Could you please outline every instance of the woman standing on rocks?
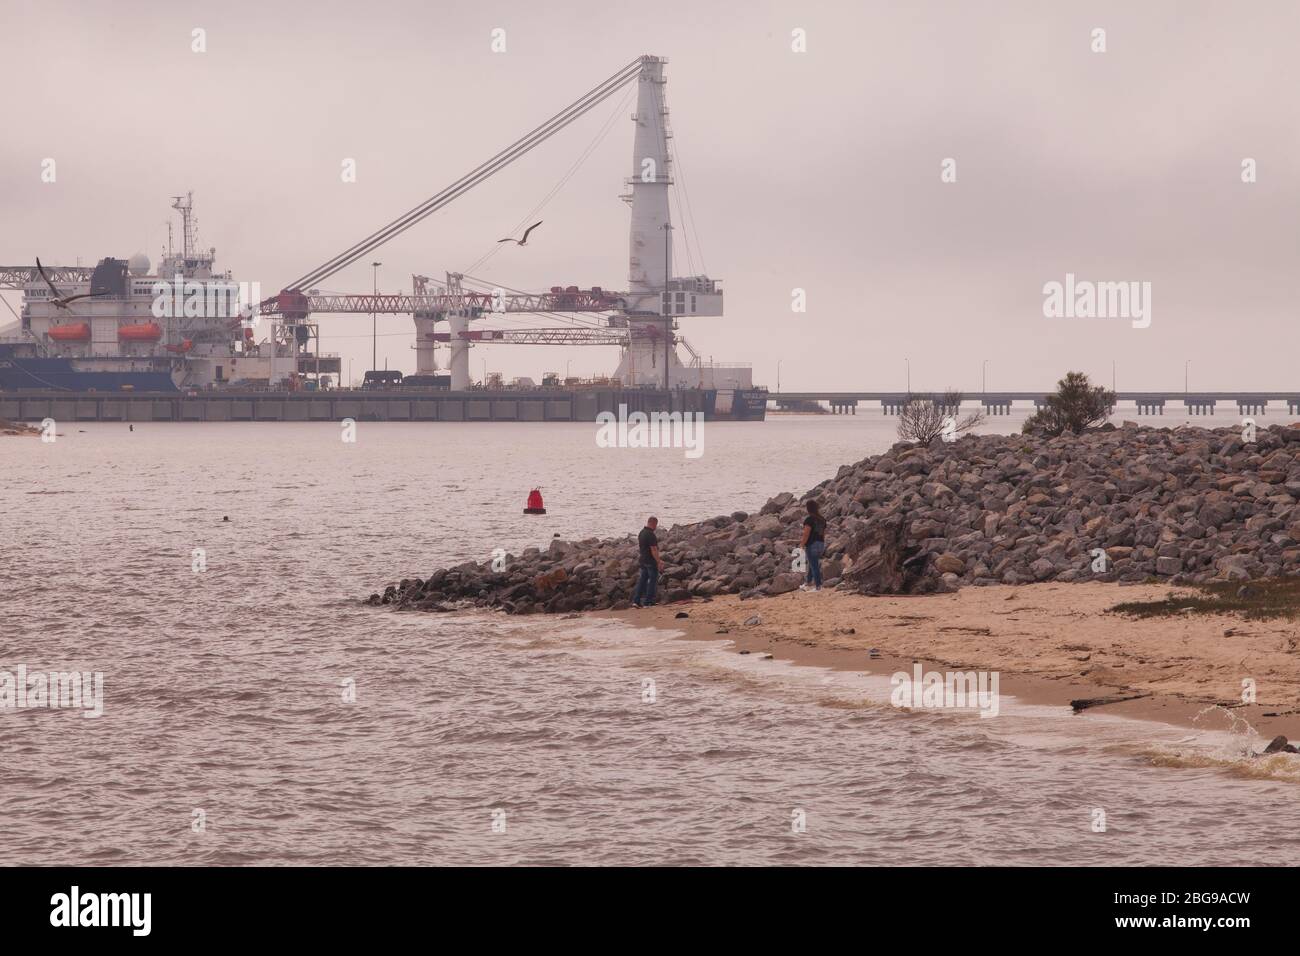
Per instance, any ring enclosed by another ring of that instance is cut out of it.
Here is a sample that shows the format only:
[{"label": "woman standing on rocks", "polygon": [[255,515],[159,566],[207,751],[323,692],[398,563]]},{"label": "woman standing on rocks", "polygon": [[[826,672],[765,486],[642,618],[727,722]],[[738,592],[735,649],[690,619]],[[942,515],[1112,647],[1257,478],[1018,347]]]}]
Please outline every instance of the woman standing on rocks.
[{"label": "woman standing on rocks", "polygon": [[821,590],[822,580],[820,562],[826,548],[825,537],[826,520],[822,517],[817,501],[810,499],[805,503],[808,515],[804,520],[800,546],[804,551],[807,562],[807,582],[800,586],[800,590]]}]

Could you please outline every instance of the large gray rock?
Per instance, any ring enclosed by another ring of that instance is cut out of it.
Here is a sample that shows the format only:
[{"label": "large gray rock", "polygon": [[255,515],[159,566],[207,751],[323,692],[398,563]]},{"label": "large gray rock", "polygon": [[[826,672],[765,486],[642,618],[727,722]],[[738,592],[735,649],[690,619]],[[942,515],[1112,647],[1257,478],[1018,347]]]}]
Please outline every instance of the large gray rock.
[{"label": "large gray rock", "polygon": [[768,594],[777,595],[796,590],[805,580],[805,575],[793,572],[784,572],[776,575],[768,587]]},{"label": "large gray rock", "polygon": [[1156,573],[1162,575],[1172,575],[1183,571],[1181,558],[1173,556],[1164,556],[1156,559],[1155,566]]}]

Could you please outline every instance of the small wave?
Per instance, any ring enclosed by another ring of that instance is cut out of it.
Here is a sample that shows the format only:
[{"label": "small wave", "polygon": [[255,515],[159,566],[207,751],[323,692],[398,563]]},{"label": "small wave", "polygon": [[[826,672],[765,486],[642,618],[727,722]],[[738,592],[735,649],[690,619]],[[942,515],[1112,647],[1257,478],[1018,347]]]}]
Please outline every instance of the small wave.
[{"label": "small wave", "polygon": [[1225,772],[1232,776],[1245,779],[1265,779],[1300,784],[1300,756],[1284,753],[1253,756],[1225,756],[1206,752],[1184,751],[1171,751],[1156,747],[1145,749],[1144,754],[1153,766],[1188,769],[1210,769]]}]

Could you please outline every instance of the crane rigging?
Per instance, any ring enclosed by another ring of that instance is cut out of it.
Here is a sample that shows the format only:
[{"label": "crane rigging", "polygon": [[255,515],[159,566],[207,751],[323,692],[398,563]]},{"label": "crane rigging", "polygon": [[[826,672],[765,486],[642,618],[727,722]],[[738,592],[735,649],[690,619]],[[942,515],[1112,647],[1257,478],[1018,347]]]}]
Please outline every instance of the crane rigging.
[{"label": "crane rigging", "polygon": [[637,58],[554,116],[499,153],[405,214],[288,285],[284,291],[299,292],[307,287],[318,284],[359,259],[364,257],[458,197],[488,179],[579,118],[620,89],[637,79],[644,58]]},{"label": "crane rigging", "polygon": [[[723,292],[707,275],[673,277],[669,189],[674,185],[662,57],[641,55],[520,139],[411,210],[289,284],[257,306],[260,315],[277,316],[300,343],[319,336],[307,317],[313,313],[411,314],[415,324],[417,373],[436,372],[435,344],[449,344],[452,389],[469,387],[469,349],[472,343],[619,345],[624,351],[615,377],[626,384],[671,387],[675,375],[679,384],[702,384],[697,355],[689,370],[678,359],[673,346],[682,340],[674,334],[678,316],[721,316]],[[631,190],[621,197],[631,205],[628,288],[622,293],[598,287],[552,286],[549,292],[534,293],[496,288],[486,291],[465,288],[462,273],[447,273],[445,286],[436,286],[425,276],[413,276],[413,294],[322,294],[313,287],[358,261],[482,183],[635,81],[638,88],[632,176],[624,180]],[[470,322],[511,313],[607,313],[604,327],[470,331]],[[450,331],[435,331],[436,323],[447,322]]]}]

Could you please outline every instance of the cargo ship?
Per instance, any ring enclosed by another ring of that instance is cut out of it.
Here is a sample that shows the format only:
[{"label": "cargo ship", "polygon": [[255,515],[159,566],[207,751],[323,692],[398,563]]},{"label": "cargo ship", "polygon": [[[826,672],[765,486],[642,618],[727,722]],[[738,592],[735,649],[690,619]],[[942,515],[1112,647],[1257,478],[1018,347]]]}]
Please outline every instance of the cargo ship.
[{"label": "cargo ship", "polygon": [[197,249],[192,194],[174,198],[172,206],[181,213],[183,245],[178,253],[168,248],[155,270],[147,254],[101,259],[94,268],[36,265],[23,269],[5,268],[6,286],[21,289],[24,302],[18,323],[0,330],[0,390],[43,389],[62,391],[138,391],[159,392],[229,386],[267,386],[288,382],[308,372],[318,378],[339,375],[338,356],[311,354],[309,336],[269,326],[270,334],[257,341],[259,289],[256,284],[237,282],[230,273],[216,270],[216,249]]}]

